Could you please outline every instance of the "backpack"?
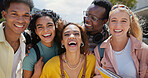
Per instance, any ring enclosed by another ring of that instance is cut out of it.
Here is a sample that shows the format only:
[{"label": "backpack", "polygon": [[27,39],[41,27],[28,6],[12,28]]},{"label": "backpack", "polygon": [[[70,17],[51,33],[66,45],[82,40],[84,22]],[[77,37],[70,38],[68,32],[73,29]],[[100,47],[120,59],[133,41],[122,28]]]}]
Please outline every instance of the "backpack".
[{"label": "backpack", "polygon": [[100,48],[100,45],[103,43],[99,43],[101,44],[98,44],[98,48],[100,56],[100,61],[101,61],[104,55],[104,51],[105,49],[104,48]]},{"label": "backpack", "polygon": [[[25,44],[27,45],[31,43],[31,37],[27,32],[23,32],[23,34],[26,39],[26,43]],[[37,45],[34,45],[33,47],[36,53],[37,57],[37,62],[40,58],[40,51]],[[28,53],[27,50],[26,48],[26,53]]]}]

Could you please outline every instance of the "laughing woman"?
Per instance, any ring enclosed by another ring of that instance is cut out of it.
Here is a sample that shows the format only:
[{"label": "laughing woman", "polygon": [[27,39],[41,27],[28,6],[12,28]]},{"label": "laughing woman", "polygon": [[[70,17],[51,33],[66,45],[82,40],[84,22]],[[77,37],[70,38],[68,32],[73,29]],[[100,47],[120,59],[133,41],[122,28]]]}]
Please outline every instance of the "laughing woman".
[{"label": "laughing woman", "polygon": [[[148,78],[148,45],[142,42],[142,31],[138,23],[138,19],[128,7],[124,5],[114,5],[111,10],[109,16],[109,26],[110,32],[112,35],[105,41],[104,41],[100,47],[101,48],[105,48],[104,56],[101,61],[101,63],[104,69],[108,69],[120,75],[121,77],[126,78]],[[96,59],[98,59],[96,64],[100,64],[99,56],[98,47],[96,47],[95,50]]]},{"label": "laughing woman", "polygon": [[[31,30],[32,40],[32,44],[34,45],[32,49],[30,49],[30,53],[25,58],[23,62],[23,71],[24,69],[23,74],[24,78],[36,78],[40,77],[41,72],[42,70],[43,64],[47,62],[48,60],[54,56],[58,55],[58,48],[55,40],[56,36],[56,24],[59,18],[59,16],[57,14],[50,10],[46,10],[44,9],[41,11],[37,11],[32,17],[32,19],[30,23],[29,28]],[[42,56],[38,61],[38,55],[39,55]],[[38,46],[38,50],[37,50],[36,49]],[[40,53],[38,54],[37,51],[38,51]]]},{"label": "laughing woman", "polygon": [[84,30],[81,25],[80,27],[79,25],[73,23],[69,23],[65,25],[64,25],[62,30],[61,33],[61,48],[64,53],[63,52],[60,56],[56,56],[51,59],[46,63],[44,67],[40,78],[72,78],[89,78],[94,75],[95,59],[94,55],[86,55],[88,51],[88,39]]}]

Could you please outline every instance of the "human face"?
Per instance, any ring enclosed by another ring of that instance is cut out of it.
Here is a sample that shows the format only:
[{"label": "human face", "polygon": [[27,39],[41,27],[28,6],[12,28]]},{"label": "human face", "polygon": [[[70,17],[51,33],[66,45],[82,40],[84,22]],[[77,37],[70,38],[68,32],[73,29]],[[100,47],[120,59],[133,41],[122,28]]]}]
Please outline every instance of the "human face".
[{"label": "human face", "polygon": [[[87,10],[86,17],[84,17],[84,19],[85,23],[84,23],[86,31],[93,35],[94,34],[95,34],[102,31],[104,25],[107,21],[105,18],[103,21],[103,17],[106,10],[105,9],[105,8],[93,5],[91,5]],[[98,19],[100,20],[94,20],[93,21],[94,17]],[[92,17],[87,16],[89,15]]]},{"label": "human face", "polygon": [[80,29],[76,26],[74,25],[70,25],[66,27],[63,32],[63,36],[62,34],[63,38],[62,41],[61,41],[64,46],[65,46],[66,50],[66,51],[73,52],[80,51],[80,46],[82,42],[81,33]]},{"label": "human face", "polygon": [[113,37],[119,38],[123,38],[127,37],[127,33],[130,27],[130,18],[128,13],[124,11],[115,10],[110,16],[109,21],[109,28],[111,33]]},{"label": "human face", "polygon": [[12,2],[11,4],[10,2],[10,7],[5,11],[2,12],[4,17],[6,21],[6,25],[5,30],[11,33],[18,34],[20,35],[23,31],[24,33],[24,31],[28,25],[30,20],[30,10],[29,6],[23,3],[18,3]]},{"label": "human face", "polygon": [[49,43],[52,43],[54,39],[55,35],[55,26],[53,20],[48,16],[43,16],[39,18],[38,18],[36,22],[36,31],[35,29],[36,34],[40,37],[41,41],[45,46],[46,44],[49,45]]}]

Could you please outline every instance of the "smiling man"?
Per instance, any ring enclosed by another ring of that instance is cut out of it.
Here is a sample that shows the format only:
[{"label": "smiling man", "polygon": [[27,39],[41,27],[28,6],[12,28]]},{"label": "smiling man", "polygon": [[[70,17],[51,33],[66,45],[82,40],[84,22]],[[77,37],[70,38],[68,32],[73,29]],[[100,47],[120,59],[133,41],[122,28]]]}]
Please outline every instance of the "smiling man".
[{"label": "smiling man", "polygon": [[108,20],[110,9],[111,11],[112,4],[107,0],[94,0],[90,6],[88,7],[86,11],[84,11],[85,16],[84,19],[84,25],[85,29],[87,32],[87,34],[89,38],[89,46],[91,51],[93,51],[96,46],[104,41],[109,35],[108,31],[107,30],[106,25],[105,25]]},{"label": "smiling man", "polygon": [[5,0],[4,5],[5,5],[4,9],[5,9],[2,13],[3,17],[6,21],[5,24],[3,23],[0,24],[0,78],[22,78],[22,62],[25,56],[25,42],[24,44],[25,39],[23,35],[20,33],[24,32],[24,31],[28,25],[30,21],[30,12],[33,7],[33,3],[32,0]]}]

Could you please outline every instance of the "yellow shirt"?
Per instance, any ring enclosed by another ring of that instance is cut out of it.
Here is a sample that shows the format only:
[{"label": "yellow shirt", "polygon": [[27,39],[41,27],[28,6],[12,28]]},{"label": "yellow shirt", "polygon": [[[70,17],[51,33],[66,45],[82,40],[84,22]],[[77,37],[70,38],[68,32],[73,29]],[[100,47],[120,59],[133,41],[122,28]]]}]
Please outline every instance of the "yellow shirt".
[{"label": "yellow shirt", "polygon": [[[13,49],[7,41],[6,41],[4,33],[2,24],[0,24],[0,78],[11,78],[11,74],[13,65],[14,54],[14,50]],[[25,39],[23,35],[23,33],[20,38],[20,42],[21,52],[21,59],[17,67],[16,74],[16,78],[22,78],[22,63],[23,59],[25,56],[25,42],[24,44]]]},{"label": "yellow shirt", "polygon": [[[56,56],[54,57],[47,62],[44,67],[42,71],[42,73],[40,77],[41,78],[61,78],[61,75],[60,62],[59,56]],[[86,69],[85,78],[89,78],[93,76],[94,74],[95,62],[96,60],[94,55],[92,54],[90,55],[88,55],[87,58],[87,64]],[[81,71],[78,78],[82,78],[81,77],[83,73],[83,68],[85,67],[82,67]],[[66,72],[64,70],[65,78],[69,78]]]}]

